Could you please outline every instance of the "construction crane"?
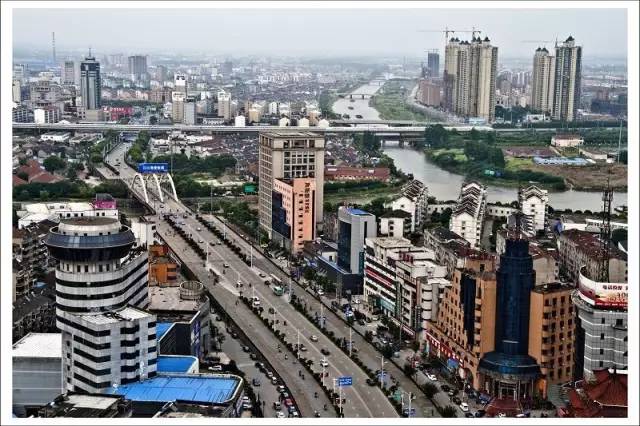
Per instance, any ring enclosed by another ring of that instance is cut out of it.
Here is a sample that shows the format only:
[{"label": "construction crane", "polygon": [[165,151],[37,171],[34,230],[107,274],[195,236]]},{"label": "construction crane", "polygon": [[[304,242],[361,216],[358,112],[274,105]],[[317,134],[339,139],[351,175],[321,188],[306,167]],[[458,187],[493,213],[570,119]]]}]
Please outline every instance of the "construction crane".
[{"label": "construction crane", "polygon": [[452,33],[471,33],[473,38],[475,38],[477,33],[479,35],[482,31],[474,28],[473,26],[471,30],[456,30],[450,29],[447,27],[445,27],[445,30],[418,30],[418,32],[429,32],[444,33],[445,35],[445,42],[449,41],[449,34]]}]

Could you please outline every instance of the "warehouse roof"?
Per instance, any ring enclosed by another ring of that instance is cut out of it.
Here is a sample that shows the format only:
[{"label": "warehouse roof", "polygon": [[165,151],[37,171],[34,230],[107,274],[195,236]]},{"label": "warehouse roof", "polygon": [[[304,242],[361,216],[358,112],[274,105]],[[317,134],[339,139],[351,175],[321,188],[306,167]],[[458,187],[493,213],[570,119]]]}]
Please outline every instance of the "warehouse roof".
[{"label": "warehouse roof", "polygon": [[198,374],[188,375],[175,375],[163,374],[143,381],[118,386],[117,389],[109,388],[105,393],[110,394],[119,394],[132,401],[149,401],[158,402],[187,401],[200,403],[219,404],[229,402],[241,388],[242,380],[239,376],[225,374],[211,375],[202,375]]}]

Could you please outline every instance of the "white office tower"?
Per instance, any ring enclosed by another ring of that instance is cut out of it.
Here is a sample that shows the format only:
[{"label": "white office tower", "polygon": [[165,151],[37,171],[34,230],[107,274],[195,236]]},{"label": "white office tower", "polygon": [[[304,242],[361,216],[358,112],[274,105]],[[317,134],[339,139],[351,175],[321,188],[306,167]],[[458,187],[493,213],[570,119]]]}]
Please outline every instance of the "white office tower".
[{"label": "white office tower", "polygon": [[246,121],[244,116],[240,115],[235,117],[235,127],[245,127],[246,125]]},{"label": "white office tower", "polygon": [[194,97],[189,96],[185,100],[183,106],[183,123],[189,125],[195,125],[197,120],[196,115],[196,102]]},{"label": "white office tower", "polygon": [[231,95],[223,91],[219,91],[217,96],[218,102],[218,117],[222,117],[226,120],[229,120],[232,116],[232,112]]},{"label": "white office tower", "polygon": [[103,217],[84,217],[63,220],[51,229],[45,240],[51,256],[59,262],[56,268],[56,306],[57,326],[62,332],[62,372],[64,389],[68,391],[98,393],[112,386],[130,383],[156,375],[157,366],[156,317],[143,311],[149,305],[148,290],[148,254],[145,247],[131,250],[136,240],[130,229],[120,223],[118,219]]},{"label": "white office tower", "polygon": [[276,102],[270,102],[268,106],[268,111],[270,115],[276,115],[278,112],[278,103]]},{"label": "white office tower", "polygon": [[299,178],[314,178],[315,182],[314,211],[316,229],[321,231],[323,223],[324,152],[325,141],[323,136],[315,133],[304,131],[286,131],[263,132],[259,134],[259,220],[261,228],[265,230],[271,239],[272,235],[274,184],[275,180],[290,181]]},{"label": "white office tower", "polygon": [[449,229],[469,242],[472,248],[476,248],[480,246],[484,218],[487,200],[487,192],[485,186],[475,181],[471,181],[463,185],[456,205],[451,216]]},{"label": "white office tower", "polygon": [[545,226],[547,206],[549,200],[548,191],[539,188],[531,184],[530,186],[519,189],[518,196],[520,208],[523,214],[528,217],[529,221],[533,223],[534,231],[544,230]]},{"label": "white office tower", "polygon": [[182,123],[184,118],[184,109],[186,97],[185,93],[178,91],[173,91],[172,94],[172,121],[175,123]]},{"label": "white office tower", "polygon": [[76,65],[74,61],[65,61],[64,64],[62,76],[62,85],[74,85],[76,81],[76,76],[75,78],[76,70]]},{"label": "white office tower", "polygon": [[555,69],[555,57],[550,55],[546,48],[537,48],[534,56],[532,82],[531,105],[533,110],[545,113],[552,111],[554,98],[553,93],[554,89]]},{"label": "white office tower", "polygon": [[188,88],[187,85],[187,79],[186,75],[182,74],[175,74],[174,79],[174,89],[176,92],[180,92],[184,94],[186,96]]},{"label": "white office tower", "polygon": [[582,50],[581,46],[576,46],[574,38],[569,36],[565,42],[556,46],[556,52],[554,86],[554,95],[552,115],[554,120],[571,121],[575,120],[578,107],[580,105],[581,89],[581,62]]}]

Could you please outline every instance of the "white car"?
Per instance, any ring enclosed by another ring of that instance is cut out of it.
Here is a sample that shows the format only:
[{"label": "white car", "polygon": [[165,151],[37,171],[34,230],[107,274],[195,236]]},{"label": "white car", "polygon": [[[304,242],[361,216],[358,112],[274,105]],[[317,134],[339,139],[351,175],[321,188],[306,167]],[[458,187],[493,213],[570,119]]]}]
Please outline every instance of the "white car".
[{"label": "white car", "polygon": [[318,289],[317,292],[318,295],[321,296],[325,294],[323,290],[322,289]]},{"label": "white car", "polygon": [[329,364],[326,360],[323,359],[320,363],[321,366],[326,368],[327,366],[328,368]]},{"label": "white car", "polygon": [[201,228],[199,227],[196,228],[197,231],[201,231]]},{"label": "white car", "polygon": [[500,413],[499,413],[497,417],[501,418],[506,417],[506,414],[502,412]]},{"label": "white car", "polygon": [[312,335],[311,334],[310,339],[312,342],[316,342],[318,341],[318,337],[316,335]]},{"label": "white car", "polygon": [[222,371],[222,366],[218,364],[210,367],[208,367],[209,372],[210,371],[218,371],[218,372]]},{"label": "white car", "polygon": [[437,377],[433,374],[429,373],[427,373],[427,378],[432,381],[437,381]]},{"label": "white car", "polygon": [[467,412],[469,411],[469,407],[467,403],[463,402],[459,406],[461,410],[466,413]]},{"label": "white car", "polygon": [[254,307],[256,307],[260,306],[260,300],[256,295],[253,299],[253,303],[252,303]]},{"label": "white car", "polygon": [[281,411],[278,411],[277,414],[277,416],[275,417],[280,418],[286,418],[285,414]]},{"label": "white car", "polygon": [[361,302],[362,301],[358,298],[354,298],[353,300],[352,298],[352,303],[355,304],[360,304]]}]

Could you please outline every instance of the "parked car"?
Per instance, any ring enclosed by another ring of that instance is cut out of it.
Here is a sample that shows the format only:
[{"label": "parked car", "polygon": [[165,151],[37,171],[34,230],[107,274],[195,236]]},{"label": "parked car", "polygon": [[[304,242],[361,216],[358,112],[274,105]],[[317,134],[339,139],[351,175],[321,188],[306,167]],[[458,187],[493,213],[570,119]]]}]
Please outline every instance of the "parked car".
[{"label": "parked car", "polygon": [[359,325],[364,326],[366,326],[366,324],[365,320],[363,320],[362,318],[357,321]]},{"label": "parked car", "polygon": [[258,355],[254,353],[250,353],[250,359],[255,360],[259,357],[256,356]]},{"label": "parked car", "polygon": [[478,410],[476,413],[474,413],[475,418],[476,417],[484,417],[484,416],[486,413],[487,412],[483,409]]},{"label": "parked car", "polygon": [[307,350],[306,346],[303,345],[305,344],[300,344],[299,350],[302,352],[308,351]]},{"label": "parked car", "polygon": [[234,331],[234,332],[231,333],[231,337],[235,339],[237,339],[239,337],[238,333]]},{"label": "parked car", "polygon": [[276,417],[279,418],[286,418],[286,416],[282,411],[278,411]]},{"label": "parked car", "polygon": [[460,398],[456,396],[452,398],[452,402],[457,405],[460,405],[462,402]]},{"label": "parked car", "polygon": [[284,385],[278,385],[276,388],[277,391],[282,394],[283,393],[287,390],[286,389]]},{"label": "parked car", "polygon": [[370,378],[367,378],[366,383],[370,386],[376,386],[378,383],[378,381],[374,379]]},{"label": "parked car", "polygon": [[243,352],[249,352],[250,350],[251,349],[247,346],[243,346],[242,348]]},{"label": "parked car", "polygon": [[469,407],[467,403],[466,402],[462,402],[459,406],[462,411],[466,413],[467,412],[469,411]]},{"label": "parked car", "polygon": [[258,378],[254,378],[252,381],[252,385],[255,386],[261,386],[261,383],[259,379]]},{"label": "parked car", "polygon": [[434,374],[428,373],[426,375],[429,380],[433,381],[437,381],[437,377]]},{"label": "parked car", "polygon": [[278,401],[277,401],[273,403],[273,408],[276,410],[280,410],[282,406],[280,402]]},{"label": "parked car", "polygon": [[275,377],[271,377],[271,382],[273,385],[277,385],[278,383],[278,378],[274,376]]},{"label": "parked car", "polygon": [[221,372],[223,370],[222,365],[218,364],[208,367],[208,370],[211,371]]},{"label": "parked car", "polygon": [[465,417],[470,418],[472,418],[476,416],[474,414],[470,412],[466,412],[465,415]]}]

